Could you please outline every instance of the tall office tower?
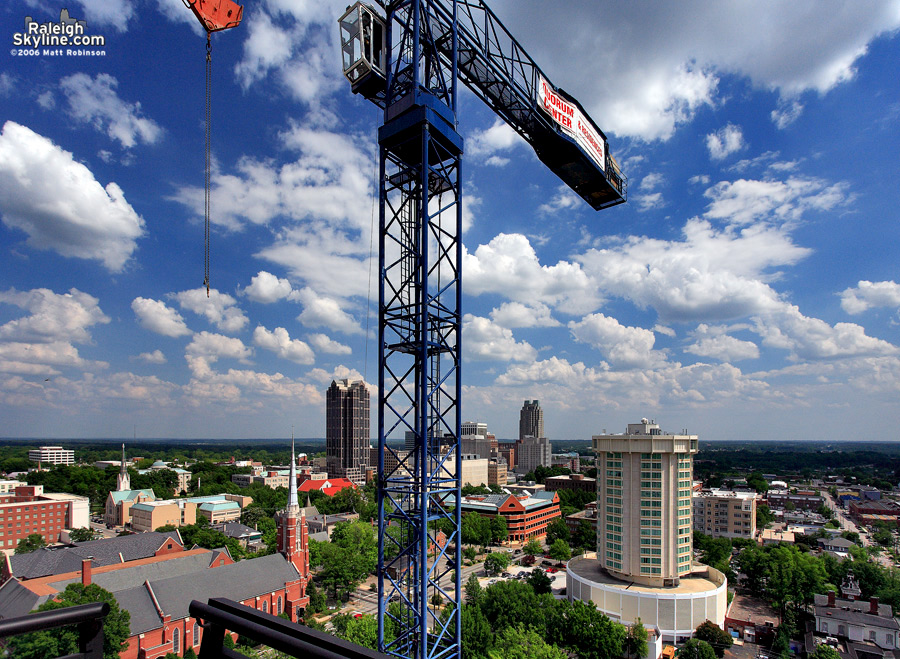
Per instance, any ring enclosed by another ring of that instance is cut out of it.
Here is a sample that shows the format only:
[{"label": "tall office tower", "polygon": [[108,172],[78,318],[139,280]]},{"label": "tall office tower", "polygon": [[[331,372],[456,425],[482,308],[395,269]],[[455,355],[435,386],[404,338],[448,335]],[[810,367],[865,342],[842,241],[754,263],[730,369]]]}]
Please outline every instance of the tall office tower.
[{"label": "tall office tower", "polygon": [[527,437],[517,443],[516,466],[516,471],[522,473],[527,473],[533,471],[539,466],[550,467],[552,463],[552,446],[549,439],[542,437]]},{"label": "tall office tower", "polygon": [[598,560],[616,578],[649,586],[677,586],[681,577],[691,572],[692,532],[692,475],[693,455],[698,451],[698,436],[663,434],[657,424],[643,418],[639,424],[628,424],[626,434],[597,435],[592,437],[593,448],[597,456],[598,480]]},{"label": "tall office tower", "polygon": [[339,381],[333,381],[326,393],[326,470],[330,478],[346,478],[357,484],[365,484],[367,470],[369,465],[370,415],[370,396],[364,382],[358,381],[352,383],[346,379]]},{"label": "tall office tower", "polygon": [[544,437],[543,411],[540,407],[538,400],[525,400],[520,413],[519,440],[529,436],[539,438]]}]

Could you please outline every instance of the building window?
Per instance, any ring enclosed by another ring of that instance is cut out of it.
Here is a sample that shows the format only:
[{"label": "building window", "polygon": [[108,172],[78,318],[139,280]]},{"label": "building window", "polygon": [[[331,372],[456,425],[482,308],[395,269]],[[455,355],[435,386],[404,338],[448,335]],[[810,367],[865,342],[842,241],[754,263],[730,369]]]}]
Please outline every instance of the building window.
[{"label": "building window", "polygon": [[264,600],[262,604],[262,610],[264,613],[268,613],[268,602]]},{"label": "building window", "polygon": [[846,636],[846,627],[843,625],[839,624],[838,627],[838,635],[842,636]]},{"label": "building window", "polygon": [[197,646],[200,641],[200,628],[199,624],[195,621],[193,626],[192,639],[193,646]]},{"label": "building window", "polygon": [[279,595],[278,599],[277,600],[277,613],[279,616],[282,612],[282,596]]},{"label": "building window", "polygon": [[173,643],[173,652],[176,654],[180,654],[180,631],[177,627],[173,631],[172,641]]}]

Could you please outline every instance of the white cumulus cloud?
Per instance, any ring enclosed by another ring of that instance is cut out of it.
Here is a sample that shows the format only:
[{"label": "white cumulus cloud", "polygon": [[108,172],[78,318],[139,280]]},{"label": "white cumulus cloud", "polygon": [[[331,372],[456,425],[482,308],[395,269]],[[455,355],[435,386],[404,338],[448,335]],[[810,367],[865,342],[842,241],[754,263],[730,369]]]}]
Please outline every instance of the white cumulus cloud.
[{"label": "white cumulus cloud", "polygon": [[206,289],[202,287],[177,293],[172,296],[178,301],[182,309],[186,309],[204,317],[222,331],[233,333],[241,330],[250,321],[240,308],[236,306],[236,299],[230,295],[211,289],[208,295]]},{"label": "white cumulus cloud", "polygon": [[142,116],[140,102],[129,103],[121,99],[116,92],[118,81],[113,76],[102,73],[93,78],[83,73],[77,73],[61,79],[60,86],[68,102],[67,114],[75,120],[90,124],[127,148],[132,147],[138,142],[149,144],[156,143],[162,134],[162,129],[152,119]]},{"label": "white cumulus cloud", "polygon": [[530,344],[524,341],[516,342],[511,330],[494,323],[489,319],[466,314],[463,318],[463,348],[466,356],[470,359],[481,361],[507,361],[530,362],[535,359],[537,352]]},{"label": "white cumulus cloud", "polygon": [[280,357],[302,365],[310,365],[314,363],[316,357],[309,345],[298,339],[291,339],[287,330],[281,327],[276,327],[274,331],[270,331],[261,325],[256,327],[253,334],[253,341],[255,345],[275,353]]},{"label": "white cumulus cloud", "polygon": [[253,301],[265,304],[273,303],[282,299],[296,299],[297,295],[293,290],[290,282],[286,279],[278,277],[266,271],[261,271],[251,279],[251,284],[241,291],[243,294]]},{"label": "white cumulus cloud", "polygon": [[73,154],[62,149],[46,138],[15,122],[7,121],[0,136],[0,212],[5,225],[25,232],[28,236],[28,244],[37,249],[51,249],[65,256],[99,260],[109,271],[120,272],[136,248],[136,240],[144,234],[144,221],[124,198],[123,190],[113,181],[104,188],[84,165],[75,161]]},{"label": "white cumulus cloud", "polygon": [[348,355],[352,354],[351,347],[340,343],[321,333],[315,333],[308,336],[308,340],[313,347],[320,352],[331,354]]},{"label": "white cumulus cloud", "polygon": [[706,135],[706,145],[713,160],[722,160],[727,156],[740,150],[745,146],[741,128],[732,124],[727,124],[726,126],[713,133]]},{"label": "white cumulus cloud", "polygon": [[169,307],[162,301],[139,297],[134,299],[131,306],[141,326],[149,330],[165,336],[174,337],[189,335],[191,331],[187,326],[183,318],[176,310]]},{"label": "white cumulus cloud", "polygon": [[755,359],[759,357],[759,347],[751,341],[741,340],[727,334],[728,328],[716,326],[711,326],[701,323],[692,334],[696,341],[692,344],[685,347],[684,351],[701,357],[706,357],[729,363],[749,359]]},{"label": "white cumulus cloud", "polygon": [[854,315],[862,313],[870,308],[883,307],[900,308],[900,284],[893,281],[874,282],[861,280],[856,287],[847,288],[841,294],[841,305],[845,312]]},{"label": "white cumulus cloud", "polygon": [[578,322],[572,321],[568,326],[575,339],[593,346],[600,351],[612,367],[617,369],[654,368],[665,362],[665,355],[661,352],[653,349],[655,342],[655,335],[651,330],[621,325],[616,319],[600,313],[587,316]]}]

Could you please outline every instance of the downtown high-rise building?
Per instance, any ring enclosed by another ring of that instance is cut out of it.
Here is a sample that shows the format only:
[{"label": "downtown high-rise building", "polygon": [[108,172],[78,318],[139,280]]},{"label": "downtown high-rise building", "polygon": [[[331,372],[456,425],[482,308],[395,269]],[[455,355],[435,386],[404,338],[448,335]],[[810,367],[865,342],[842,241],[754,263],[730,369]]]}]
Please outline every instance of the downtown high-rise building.
[{"label": "downtown high-rise building", "polygon": [[519,440],[529,437],[541,438],[544,437],[544,426],[543,413],[538,400],[525,400],[522,408],[520,412],[519,435]]},{"label": "downtown high-rise building", "polygon": [[330,478],[346,478],[357,484],[365,484],[369,463],[370,421],[370,396],[364,381],[350,382],[347,378],[339,381],[333,381],[326,393],[326,469]]},{"label": "downtown high-rise building", "polygon": [[602,566],[616,578],[650,586],[677,586],[681,577],[691,573],[692,543],[692,496],[693,456],[698,451],[698,436],[683,434],[664,434],[654,422],[642,419],[640,423],[628,424],[625,434],[606,434],[593,436],[592,441],[597,458],[598,480],[597,523],[597,556]]},{"label": "downtown high-rise building", "polygon": [[526,474],[533,471],[540,466],[549,468],[552,464],[552,444],[546,437],[527,437],[516,443],[516,470],[517,472]]}]

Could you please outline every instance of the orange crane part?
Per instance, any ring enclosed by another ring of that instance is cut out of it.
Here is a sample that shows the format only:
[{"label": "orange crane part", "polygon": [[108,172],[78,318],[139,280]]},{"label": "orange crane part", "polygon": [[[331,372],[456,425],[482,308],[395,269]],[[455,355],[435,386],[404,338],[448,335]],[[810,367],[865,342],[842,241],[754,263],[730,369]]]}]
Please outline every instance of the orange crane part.
[{"label": "orange crane part", "polygon": [[239,5],[231,0],[183,0],[186,6],[191,9],[207,32],[220,31],[238,26],[242,18],[243,6]]}]

